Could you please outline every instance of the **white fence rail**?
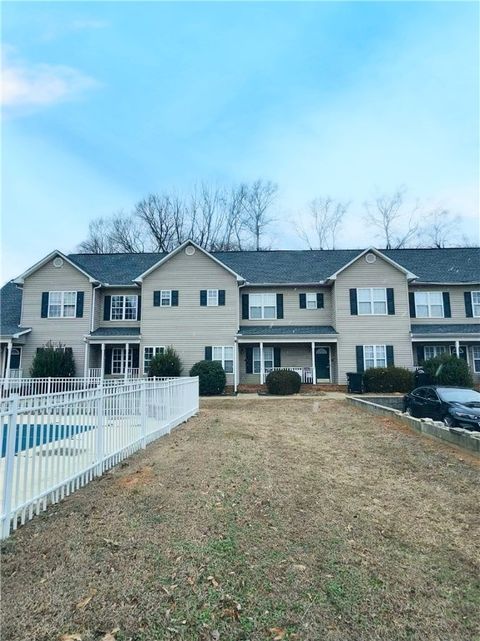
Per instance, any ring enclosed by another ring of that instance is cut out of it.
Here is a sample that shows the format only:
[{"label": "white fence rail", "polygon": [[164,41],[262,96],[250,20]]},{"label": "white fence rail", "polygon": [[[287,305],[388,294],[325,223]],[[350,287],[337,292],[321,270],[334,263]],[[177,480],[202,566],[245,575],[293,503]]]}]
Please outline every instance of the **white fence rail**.
[{"label": "white fence rail", "polygon": [[102,386],[24,397],[13,395],[1,401],[0,414],[2,430],[0,468],[1,522],[1,538],[7,537],[11,531],[45,509],[86,484],[133,453],[197,413],[198,409],[198,378],[174,378],[160,380],[146,379],[134,380]]},{"label": "white fence rail", "polygon": [[299,374],[302,383],[309,383],[309,384],[313,383],[313,372],[312,368],[308,367],[274,367],[272,368],[265,368],[265,376],[274,371],[279,371],[284,370],[293,371]]}]

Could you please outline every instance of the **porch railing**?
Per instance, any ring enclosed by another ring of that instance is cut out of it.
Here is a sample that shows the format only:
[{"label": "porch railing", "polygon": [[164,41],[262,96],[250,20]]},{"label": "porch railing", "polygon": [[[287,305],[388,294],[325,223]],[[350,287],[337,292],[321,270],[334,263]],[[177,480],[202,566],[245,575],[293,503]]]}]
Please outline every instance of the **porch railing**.
[{"label": "porch railing", "polygon": [[307,384],[313,384],[313,372],[312,368],[306,367],[274,367],[272,368],[265,368],[265,377],[273,371],[279,371],[284,370],[293,371],[299,374],[302,383]]}]

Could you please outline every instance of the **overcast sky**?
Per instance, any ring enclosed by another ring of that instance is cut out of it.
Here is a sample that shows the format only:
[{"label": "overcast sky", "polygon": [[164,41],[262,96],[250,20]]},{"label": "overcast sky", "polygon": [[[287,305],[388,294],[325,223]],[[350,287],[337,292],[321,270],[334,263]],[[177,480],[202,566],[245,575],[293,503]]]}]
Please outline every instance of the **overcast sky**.
[{"label": "overcast sky", "polygon": [[263,177],[279,183],[281,205],[273,235],[275,248],[301,248],[292,225],[313,197],[325,195],[353,201],[339,246],[364,246],[372,243],[372,234],[362,222],[362,204],[375,190],[390,191],[403,184],[427,206],[444,206],[463,217],[463,231],[477,241],[479,237],[479,83],[478,4],[473,2],[271,3],[38,3],[9,3],[3,6],[3,46],[2,282],[18,274],[54,248],[69,252],[86,236],[89,220],[123,209],[128,211],[138,199],[152,191],[181,190],[200,180],[226,184]]}]

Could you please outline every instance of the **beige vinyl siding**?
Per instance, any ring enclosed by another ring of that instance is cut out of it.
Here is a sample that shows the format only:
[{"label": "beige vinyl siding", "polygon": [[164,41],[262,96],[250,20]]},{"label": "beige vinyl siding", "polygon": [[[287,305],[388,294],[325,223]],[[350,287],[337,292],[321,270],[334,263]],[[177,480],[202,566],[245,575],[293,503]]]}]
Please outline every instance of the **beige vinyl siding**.
[{"label": "beige vinyl siding", "polygon": [[[21,326],[33,328],[28,337],[22,355],[22,367],[24,374],[28,374],[35,354],[38,347],[43,347],[49,340],[72,348],[75,361],[77,375],[82,377],[84,366],[85,343],[82,337],[89,333],[91,303],[92,297],[92,286],[87,277],[66,262],[59,268],[54,268],[51,261],[26,278],[23,287],[23,294]],[[84,291],[84,305],[82,318],[41,318],[42,291]]]},{"label": "beige vinyl siding", "polygon": [[[356,345],[393,345],[395,366],[411,367],[413,363],[410,329],[408,291],[406,275],[379,257],[374,264],[366,263],[364,255],[337,276],[335,287],[335,303],[336,329],[338,333],[338,384],[345,384],[347,371],[356,371]],[[394,289],[395,315],[351,315],[349,289],[361,287],[389,287]]]},{"label": "beige vinyl siding", "polygon": [[464,291],[480,291],[480,285],[475,286],[451,285],[446,286],[436,285],[422,285],[412,284],[408,290],[412,292],[448,292],[450,296],[451,318],[411,318],[412,325],[417,324],[457,324],[462,323],[469,324],[476,323],[480,326],[480,318],[472,317],[467,317],[465,308],[464,295]]},{"label": "beige vinyl siding", "polygon": [[[105,296],[128,295],[132,295],[141,296],[141,291],[139,287],[133,288],[122,288],[100,289],[98,299],[97,297],[96,306],[99,300],[98,308],[95,311],[96,323],[95,328],[100,327],[140,327],[142,321],[124,320],[116,320],[104,321],[104,306]],[[142,298],[142,308],[143,306],[143,296]]]},{"label": "beige vinyl siding", "polygon": [[[241,301],[240,299],[240,323],[245,326],[260,325],[332,325],[333,318],[332,313],[331,293],[329,288],[311,287],[245,287],[240,289],[240,296],[244,294],[267,293],[283,294],[284,318],[272,320],[248,319],[241,319],[242,314]],[[299,301],[299,293],[320,292],[324,294],[324,307],[320,309],[301,309]]]},{"label": "beige vinyl siding", "polygon": [[[143,363],[143,346],[173,346],[181,357],[184,367],[183,373],[187,376],[192,364],[203,359],[205,346],[233,346],[239,323],[238,286],[234,276],[210,258],[197,249],[193,256],[186,255],[183,250],[174,256],[145,278],[142,290],[141,348],[140,353],[141,367]],[[226,293],[226,306],[208,307],[200,307],[200,293],[201,289],[223,289]],[[179,307],[153,307],[153,291],[162,290],[179,290]],[[233,384],[233,374],[229,374],[226,381],[229,385]]]}]

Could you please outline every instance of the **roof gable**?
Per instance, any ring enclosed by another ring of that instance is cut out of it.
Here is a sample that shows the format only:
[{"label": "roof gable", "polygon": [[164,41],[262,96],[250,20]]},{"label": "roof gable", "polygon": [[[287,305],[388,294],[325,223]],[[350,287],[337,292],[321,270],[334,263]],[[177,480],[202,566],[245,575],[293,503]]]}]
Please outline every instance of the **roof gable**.
[{"label": "roof gable", "polygon": [[18,284],[23,284],[26,278],[37,271],[44,266],[54,258],[59,257],[65,261],[69,264],[74,268],[82,273],[91,282],[95,282],[95,278],[93,276],[78,265],[68,257],[58,250],[55,250],[49,254],[35,264],[24,272],[18,277],[13,281]]},{"label": "roof gable", "polygon": [[335,280],[339,274],[346,270],[364,256],[370,253],[380,258],[389,264],[396,269],[404,273],[409,280],[413,280],[417,278],[417,276],[404,267],[387,256],[380,251],[373,247],[369,247],[360,253],[354,258],[330,276],[328,280]]}]

